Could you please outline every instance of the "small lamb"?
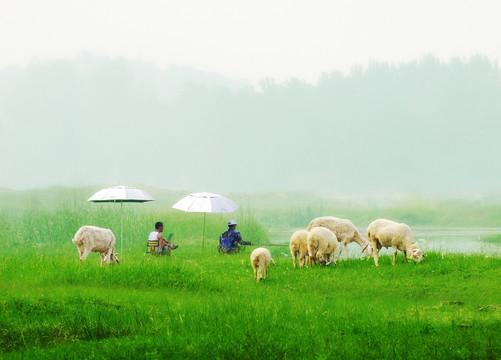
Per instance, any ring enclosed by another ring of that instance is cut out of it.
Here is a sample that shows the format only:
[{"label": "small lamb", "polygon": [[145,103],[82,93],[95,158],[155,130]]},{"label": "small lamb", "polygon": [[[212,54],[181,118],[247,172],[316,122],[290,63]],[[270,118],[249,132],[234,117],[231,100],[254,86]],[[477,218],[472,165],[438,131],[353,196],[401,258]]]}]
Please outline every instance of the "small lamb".
[{"label": "small lamb", "polygon": [[297,268],[297,256],[299,253],[299,263],[301,269],[305,266],[305,262],[311,265],[309,261],[309,257],[308,253],[307,242],[308,231],[304,230],[299,230],[294,232],[290,239],[290,251],[293,258],[293,263],[295,268]]},{"label": "small lamb", "polygon": [[269,266],[271,261],[276,265],[270,254],[269,250],[265,248],[256,248],[250,255],[251,264],[254,270],[254,274],[256,278],[256,282],[259,282],[263,276],[263,270],[264,272],[264,278],[266,281]]},{"label": "small lamb", "polygon": [[407,256],[421,264],[423,257],[422,250],[419,249],[415,243],[413,234],[409,226],[403,223],[398,223],[390,220],[382,219],[377,219],[371,223],[367,229],[367,236],[372,244],[374,261],[376,266],[379,266],[378,260],[379,256],[379,250],[383,247],[393,247],[394,251],[393,262],[394,266],[396,262],[397,251],[399,250],[404,253],[404,261],[407,262]]}]

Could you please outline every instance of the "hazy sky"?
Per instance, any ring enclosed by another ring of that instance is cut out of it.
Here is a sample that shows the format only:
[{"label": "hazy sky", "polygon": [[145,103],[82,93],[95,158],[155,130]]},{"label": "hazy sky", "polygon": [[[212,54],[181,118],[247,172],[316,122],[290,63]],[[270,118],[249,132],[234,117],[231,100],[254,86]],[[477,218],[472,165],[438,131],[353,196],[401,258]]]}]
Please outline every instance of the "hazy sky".
[{"label": "hazy sky", "polygon": [[294,76],[314,83],[321,73],[336,70],[346,72],[355,64],[366,65],[370,60],[398,62],[416,59],[429,52],[445,60],[455,55],[465,59],[474,54],[482,54],[494,59],[501,59],[501,0],[394,0],[316,1],[254,0],[250,1],[228,0],[184,0],[180,1],[130,0],[0,0],[0,69],[10,65],[26,65],[34,58],[45,60],[75,57],[80,52],[152,62],[163,68],[172,65],[187,66],[206,71],[218,72],[232,79],[247,79],[254,83],[268,76],[280,80]]}]

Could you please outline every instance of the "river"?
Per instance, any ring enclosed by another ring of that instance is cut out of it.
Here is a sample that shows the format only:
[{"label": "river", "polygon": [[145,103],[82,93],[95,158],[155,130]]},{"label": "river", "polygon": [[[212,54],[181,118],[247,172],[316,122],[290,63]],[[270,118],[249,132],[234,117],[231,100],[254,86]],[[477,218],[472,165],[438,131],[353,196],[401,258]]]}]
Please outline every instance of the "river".
[{"label": "river", "polygon": [[[501,234],[501,228],[442,228],[420,227],[412,227],[417,245],[426,253],[428,251],[435,251],[445,253],[482,254],[489,256],[501,256],[501,243],[489,242],[482,241],[482,239]],[[269,230],[271,244],[288,244],[291,234],[298,229],[293,229],[286,231],[279,231]],[[348,246],[350,257],[361,257],[362,255],[360,248],[357,244],[353,243]],[[392,249],[383,248],[380,253],[383,254],[392,254]],[[365,235],[365,228],[359,228],[360,232]],[[288,249],[284,247],[284,254],[288,253]]]}]

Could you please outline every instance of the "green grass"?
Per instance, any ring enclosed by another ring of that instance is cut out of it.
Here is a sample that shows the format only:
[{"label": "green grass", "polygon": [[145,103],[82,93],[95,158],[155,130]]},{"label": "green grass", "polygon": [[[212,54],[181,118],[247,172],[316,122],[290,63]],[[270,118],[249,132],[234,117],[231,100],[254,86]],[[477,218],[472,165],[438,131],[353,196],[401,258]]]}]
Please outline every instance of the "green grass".
[{"label": "green grass", "polygon": [[482,239],[482,241],[492,243],[501,243],[501,235],[495,235]]},{"label": "green grass", "polygon": [[[354,359],[395,358],[498,359],[501,353],[501,258],[478,255],[445,254],[429,253],[422,264],[404,263],[402,253],[397,258],[397,265],[391,266],[392,256],[381,256],[379,269],[375,267],[372,260],[341,260],[337,266],[294,269],[286,247],[269,247],[276,264],[271,266],[268,280],[256,284],[249,259],[251,246],[235,256],[220,256],[216,250],[216,241],[227,219],[226,215],[211,214],[207,218],[206,241],[202,248],[200,214],[187,214],[159,207],[128,206],[124,214],[124,250],[120,265],[99,267],[100,255],[93,253],[80,265],[76,248],[70,240],[80,226],[86,224],[108,227],[119,234],[120,214],[116,206],[65,202],[52,206],[28,205],[11,212],[6,206],[0,213],[0,358],[93,358],[148,359],[167,358],[252,359],[307,358],[319,359],[346,358]],[[181,246],[169,257],[145,256],[145,238],[156,220],[165,221],[167,232],[175,232],[175,242]],[[266,212],[241,209],[235,215],[245,239],[258,243],[267,243],[266,227],[261,224]]]},{"label": "green grass", "polygon": [[271,249],[277,265],[271,267],[267,281],[256,284],[249,262],[249,250],[234,256],[217,256],[213,248],[196,252],[192,245],[181,248],[172,258],[149,257],[137,252],[131,255],[119,266],[100,268],[97,253],[81,265],[73,248],[3,255],[0,304],[1,316],[0,347],[5,354],[15,358],[72,358],[76,353],[83,357],[97,356],[129,358],[185,357],[190,358],[330,358],[337,357],[364,358],[368,357],[441,358],[497,358],[501,350],[501,296],[499,286],[501,260],[497,258],[429,255],[423,264],[403,263],[403,259],[395,266],[391,266],[391,257],[383,257],[379,269],[366,260],[341,261],[337,267],[294,269],[291,260],[281,255],[280,249]]}]

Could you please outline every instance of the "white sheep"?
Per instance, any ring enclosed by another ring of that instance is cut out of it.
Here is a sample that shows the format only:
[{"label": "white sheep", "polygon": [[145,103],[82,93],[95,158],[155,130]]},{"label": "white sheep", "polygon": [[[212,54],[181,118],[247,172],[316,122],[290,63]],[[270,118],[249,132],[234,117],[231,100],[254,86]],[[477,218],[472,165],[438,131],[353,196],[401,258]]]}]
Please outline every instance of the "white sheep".
[{"label": "white sheep", "polygon": [[307,245],[307,241],[308,231],[304,230],[298,230],[291,235],[290,242],[290,251],[292,255],[294,267],[297,268],[297,256],[299,253],[299,263],[301,269],[305,266],[305,262],[310,265]]},{"label": "white sheep", "polygon": [[418,248],[414,240],[413,234],[409,226],[403,223],[398,223],[390,220],[382,219],[377,219],[371,223],[367,229],[367,236],[371,242],[373,249],[373,255],[376,266],[379,266],[378,260],[379,256],[379,250],[383,247],[392,247],[394,251],[393,262],[393,266],[396,262],[397,251],[399,250],[404,253],[404,261],[407,262],[407,254],[412,259],[420,263],[422,262],[423,256],[422,250]]},{"label": "white sheep", "polygon": [[317,263],[324,264],[328,264],[332,262],[336,263],[334,256],[337,246],[339,243],[337,239],[335,234],[330,230],[324,227],[314,227],[309,230],[307,237],[307,246],[310,259],[310,262],[313,261],[317,264]]},{"label": "white sheep", "polygon": [[77,246],[80,257],[80,262],[83,262],[91,252],[96,252],[100,253],[101,259],[101,267],[104,262],[110,263],[119,263],[117,255],[115,252],[115,237],[111,230],[92,226],[82,226],[76,233],[72,241]]},{"label": "white sheep", "polygon": [[256,248],[250,255],[251,264],[253,268],[255,277],[256,277],[256,282],[259,282],[263,276],[264,271],[264,279],[267,280],[268,269],[271,261],[276,265],[270,254],[269,250],[265,248]]},{"label": "white sheep", "polygon": [[335,257],[336,262],[338,260],[344,246],[346,259],[349,259],[347,245],[352,242],[356,242],[362,249],[362,252],[369,258],[372,254],[373,250],[370,242],[363,237],[358,230],[350,220],[329,216],[324,216],[312,220],[307,229],[308,231],[315,227],[325,227],[332,231],[336,235],[337,239],[341,245],[338,252]]}]

